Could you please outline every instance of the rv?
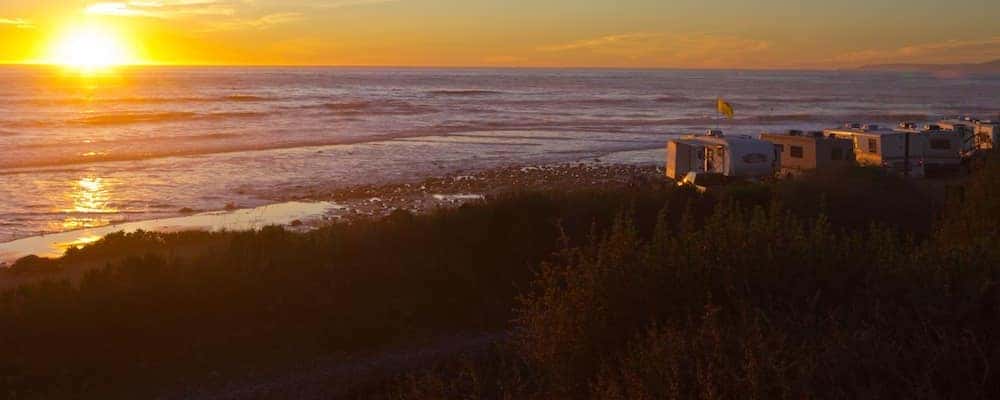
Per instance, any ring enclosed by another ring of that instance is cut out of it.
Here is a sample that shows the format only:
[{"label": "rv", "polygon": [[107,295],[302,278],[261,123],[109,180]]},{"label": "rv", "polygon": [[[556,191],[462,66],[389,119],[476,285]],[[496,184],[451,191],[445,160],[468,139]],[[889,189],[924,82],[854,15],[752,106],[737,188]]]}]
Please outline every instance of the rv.
[{"label": "rv", "polygon": [[668,141],[667,148],[666,176],[672,179],[681,180],[691,172],[717,173],[731,177],[752,178],[771,176],[775,173],[776,155],[771,143],[744,135],[736,136],[728,136],[717,130],[711,130],[705,135],[687,135]]},{"label": "rv", "polygon": [[799,130],[791,130],[786,133],[761,133],[760,138],[773,144],[778,155],[780,168],[783,175],[795,175],[807,171],[851,166],[855,164],[854,145],[852,140],[830,137],[825,137],[823,131],[806,133]]},{"label": "rv", "polygon": [[1000,122],[994,121],[986,120],[977,122],[975,133],[976,134],[978,146],[980,150],[990,150],[1000,146]]},{"label": "rv", "polygon": [[923,165],[925,175],[952,174],[959,172],[964,158],[976,151],[973,139],[972,131],[961,125],[956,125],[949,130],[940,124],[928,124],[919,129],[916,124],[903,122],[899,124],[895,131],[913,134],[918,140],[913,142],[923,146],[923,152],[920,159]]},{"label": "rv", "polygon": [[937,123],[942,129],[950,131],[959,131],[967,133],[968,137],[966,146],[968,149],[967,154],[979,150],[988,150],[993,149],[995,143],[1000,143],[1000,123],[987,120],[981,120],[966,116],[942,120]]},{"label": "rv", "polygon": [[898,131],[881,127],[877,125],[848,124],[841,128],[824,130],[825,137],[852,140],[854,151],[858,164],[863,165],[883,167],[891,171],[910,176],[919,177],[924,176],[922,159],[924,155],[924,136],[919,133]]}]

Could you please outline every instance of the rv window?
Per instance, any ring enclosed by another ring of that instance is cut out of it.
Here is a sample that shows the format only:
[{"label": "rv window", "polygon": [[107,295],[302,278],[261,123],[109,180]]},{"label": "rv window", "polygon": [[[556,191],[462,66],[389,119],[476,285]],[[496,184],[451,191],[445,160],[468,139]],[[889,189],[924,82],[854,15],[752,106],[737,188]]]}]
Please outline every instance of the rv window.
[{"label": "rv window", "polygon": [[803,158],[803,147],[799,146],[791,146],[790,149],[790,156],[793,158]]},{"label": "rv window", "polygon": [[868,152],[873,153],[878,153],[878,141],[875,139],[869,139],[868,142]]},{"label": "rv window", "polygon": [[932,139],[930,142],[930,148],[937,150],[951,150],[951,144],[948,139]]},{"label": "rv window", "polygon": [[839,148],[833,148],[832,150],[831,159],[835,161],[840,161],[844,159],[844,154],[843,149]]}]

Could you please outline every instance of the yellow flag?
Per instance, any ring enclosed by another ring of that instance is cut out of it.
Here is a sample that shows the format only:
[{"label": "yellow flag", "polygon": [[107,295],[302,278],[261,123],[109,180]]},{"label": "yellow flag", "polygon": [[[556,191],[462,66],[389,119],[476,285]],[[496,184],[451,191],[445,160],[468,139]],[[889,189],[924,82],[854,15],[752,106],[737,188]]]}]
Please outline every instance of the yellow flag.
[{"label": "yellow flag", "polygon": [[717,108],[718,112],[724,115],[729,119],[732,119],[734,116],[734,110],[731,104],[727,102],[720,97],[717,100]]}]

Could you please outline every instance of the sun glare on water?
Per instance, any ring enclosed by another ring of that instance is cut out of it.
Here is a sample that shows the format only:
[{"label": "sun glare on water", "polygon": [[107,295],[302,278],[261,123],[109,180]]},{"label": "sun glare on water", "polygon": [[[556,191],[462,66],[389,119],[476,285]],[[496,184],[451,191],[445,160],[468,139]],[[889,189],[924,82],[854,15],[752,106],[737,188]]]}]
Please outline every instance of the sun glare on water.
[{"label": "sun glare on water", "polygon": [[123,40],[116,31],[97,25],[86,25],[69,29],[58,37],[53,44],[48,59],[49,63],[87,72],[93,72],[128,64],[134,64],[136,61],[127,42]]}]

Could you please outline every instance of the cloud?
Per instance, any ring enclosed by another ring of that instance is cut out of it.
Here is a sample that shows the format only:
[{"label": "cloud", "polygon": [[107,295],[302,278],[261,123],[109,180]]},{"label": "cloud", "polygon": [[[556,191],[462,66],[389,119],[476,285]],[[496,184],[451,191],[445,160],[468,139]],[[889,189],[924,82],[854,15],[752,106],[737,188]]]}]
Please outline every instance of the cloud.
[{"label": "cloud", "polygon": [[839,55],[823,61],[831,64],[842,65],[858,65],[880,63],[939,63],[974,62],[987,61],[1000,58],[1000,36],[972,40],[952,40],[911,45],[890,49],[869,49],[851,52]]},{"label": "cloud", "polygon": [[241,30],[252,29],[256,30],[265,29],[277,25],[285,24],[299,20],[304,17],[302,13],[294,12],[284,12],[265,15],[257,18],[247,19],[235,19],[227,21],[221,21],[213,24],[206,30],[211,31],[218,31]]},{"label": "cloud", "polygon": [[766,41],[727,35],[664,33],[626,33],[586,39],[562,44],[543,46],[536,49],[540,53],[558,54],[562,56],[587,56],[600,58],[613,62],[616,58],[619,62],[665,66],[725,67],[745,64],[748,60],[771,49],[772,44]]},{"label": "cloud", "polygon": [[129,17],[145,17],[166,19],[189,16],[228,16],[236,14],[240,2],[235,0],[134,0],[130,1],[94,3],[84,9],[87,14],[98,15],[105,15]]},{"label": "cloud", "polygon": [[0,18],[0,25],[8,26],[12,26],[21,29],[30,29],[35,26],[29,21],[19,18]]},{"label": "cloud", "polygon": [[564,44],[540,47],[539,50],[545,52],[562,52],[578,50],[606,50],[616,47],[627,46],[646,41],[651,38],[661,36],[657,34],[633,33],[629,34],[620,34],[582,40]]},{"label": "cloud", "polygon": [[320,8],[338,8],[354,6],[368,5],[386,3],[392,3],[401,1],[403,0],[328,0],[326,1],[314,2],[310,5]]},{"label": "cloud", "polygon": [[140,17],[162,19],[192,19],[199,18],[194,29],[203,32],[245,30],[258,30],[299,20],[303,17],[303,13],[290,11],[286,12],[277,12],[261,15],[253,15],[251,7],[254,3],[250,0],[131,0],[116,2],[102,2],[92,4],[84,9],[87,14],[126,17]]}]

